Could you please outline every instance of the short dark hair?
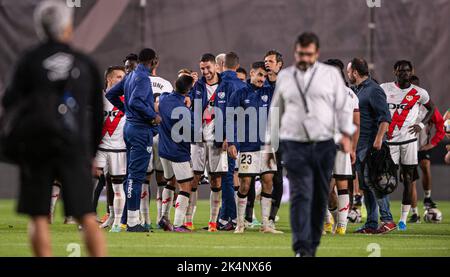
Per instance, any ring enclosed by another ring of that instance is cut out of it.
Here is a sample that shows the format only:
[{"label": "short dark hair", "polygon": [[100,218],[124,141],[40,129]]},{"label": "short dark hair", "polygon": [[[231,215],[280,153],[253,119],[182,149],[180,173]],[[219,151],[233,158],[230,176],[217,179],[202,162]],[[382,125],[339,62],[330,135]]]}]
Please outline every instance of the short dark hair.
[{"label": "short dark hair", "polygon": [[144,48],[146,49],[141,50],[138,58],[140,63],[144,63],[147,64],[152,62],[157,58],[156,53],[153,49],[148,48]]},{"label": "short dark hair", "polygon": [[266,70],[265,63],[261,61],[257,61],[259,62],[255,62],[253,63],[251,68],[254,70],[261,69]]},{"label": "short dark hair", "polygon": [[264,58],[268,57],[269,56],[275,55],[276,56],[276,60],[277,62],[281,62],[283,65],[284,63],[282,54],[275,50],[270,50],[265,54]]},{"label": "short dark hair", "polygon": [[124,63],[129,60],[131,61],[135,61],[138,62],[138,55],[133,53],[132,53],[128,55],[127,55],[123,61],[123,63]]},{"label": "short dark hair", "polygon": [[175,88],[176,92],[183,94],[185,94],[189,92],[193,85],[194,80],[193,77],[192,77],[188,75],[183,75],[179,77],[178,77],[175,83]]},{"label": "short dark hair", "polygon": [[329,59],[324,62],[324,64],[325,64],[336,67],[340,72],[344,81],[346,84],[347,85],[344,73],[344,63],[339,59]]},{"label": "short dark hair", "polygon": [[248,75],[246,70],[242,67],[239,67],[236,71],[238,73],[246,74],[244,75],[247,76]]},{"label": "short dark hair", "polygon": [[238,55],[234,52],[230,52],[226,54],[225,59],[225,64],[224,62],[225,67],[231,69],[235,68],[239,66],[239,59]]},{"label": "short dark hair", "polygon": [[306,47],[310,45],[311,44],[315,44],[317,49],[321,48],[320,47],[320,44],[318,36],[315,33],[311,32],[304,32],[298,36],[296,41],[296,45],[298,44],[303,47]]},{"label": "short dark hair", "polygon": [[210,53],[205,53],[207,54],[203,54],[200,59],[200,62],[209,62],[216,63],[216,60],[214,55]]},{"label": "short dark hair", "polygon": [[411,61],[405,60],[401,60],[397,61],[394,65],[394,70],[396,70],[402,65],[407,65],[412,69],[413,69],[413,65]]},{"label": "short dark hair", "polygon": [[419,86],[420,85],[420,81],[419,77],[415,76],[417,75],[412,75],[410,78],[410,82],[414,84],[415,85]]},{"label": "short dark hair", "polygon": [[362,58],[353,58],[351,61],[351,68],[356,71],[357,71],[360,76],[369,76],[369,69],[368,64],[366,60]]},{"label": "short dark hair", "polygon": [[106,90],[107,84],[107,79],[111,73],[112,75],[112,73],[117,70],[125,72],[125,68],[124,66],[116,65],[115,66],[111,66],[106,69],[104,74],[105,88]]}]

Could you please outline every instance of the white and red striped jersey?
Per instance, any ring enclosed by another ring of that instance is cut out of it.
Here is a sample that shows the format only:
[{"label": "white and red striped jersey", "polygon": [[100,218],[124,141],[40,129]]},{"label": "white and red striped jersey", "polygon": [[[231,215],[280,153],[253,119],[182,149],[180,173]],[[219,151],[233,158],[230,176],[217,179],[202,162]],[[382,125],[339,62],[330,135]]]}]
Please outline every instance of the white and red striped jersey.
[{"label": "white and red striped jersey", "polygon": [[[103,103],[104,101],[104,123],[102,133],[102,139],[98,149],[103,150],[126,151],[126,147],[123,136],[123,129],[125,124],[126,118],[124,113],[120,111],[109,102],[104,95]],[[124,101],[124,97],[122,95],[121,100]]]},{"label": "white and red striped jersey", "polygon": [[351,100],[350,102],[351,102],[353,112],[359,112],[359,100],[357,96],[351,88],[346,87],[346,89]]},{"label": "white and red striped jersey", "polygon": [[419,115],[420,104],[427,104],[430,99],[428,92],[420,87],[413,85],[405,89],[401,89],[394,81],[389,83],[385,83],[381,85],[386,95],[388,105],[392,118],[387,135],[389,142],[403,142],[416,139],[416,134],[410,134],[408,128],[415,124]]}]

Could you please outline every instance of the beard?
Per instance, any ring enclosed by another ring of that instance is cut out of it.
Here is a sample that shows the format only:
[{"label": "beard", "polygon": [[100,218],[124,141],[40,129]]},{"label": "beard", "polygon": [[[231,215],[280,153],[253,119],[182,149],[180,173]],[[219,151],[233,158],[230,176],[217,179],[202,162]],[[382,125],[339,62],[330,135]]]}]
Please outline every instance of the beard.
[{"label": "beard", "polygon": [[303,61],[301,61],[297,63],[298,70],[299,68],[301,71],[305,71],[310,67],[312,66],[312,63],[307,62]]}]

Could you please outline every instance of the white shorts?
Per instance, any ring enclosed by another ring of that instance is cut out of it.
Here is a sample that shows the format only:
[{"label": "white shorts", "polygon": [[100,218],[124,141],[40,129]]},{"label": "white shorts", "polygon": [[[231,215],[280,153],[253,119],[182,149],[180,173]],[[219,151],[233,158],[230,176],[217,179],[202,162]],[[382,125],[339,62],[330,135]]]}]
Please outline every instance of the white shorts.
[{"label": "white shorts", "polygon": [[353,177],[351,159],[350,154],[342,151],[338,150],[336,155],[333,172],[333,177],[336,179],[352,179]]},{"label": "white shorts", "polygon": [[180,183],[187,182],[192,180],[193,178],[193,173],[192,166],[190,161],[186,162],[173,162],[163,158],[161,158],[161,162],[164,172],[164,178],[167,180],[171,180],[174,176],[178,183]]},{"label": "white shorts", "polygon": [[398,144],[393,145],[389,143],[388,144],[390,149],[390,153],[393,160],[396,165],[417,165],[418,163],[418,145],[417,141],[407,143],[403,144],[396,145]]},{"label": "white shorts", "polygon": [[161,162],[161,160],[158,153],[159,138],[159,134],[153,137],[153,161],[152,159],[153,165],[153,169],[158,172],[163,172],[163,168]]},{"label": "white shorts", "polygon": [[262,151],[248,152],[243,152],[239,154],[238,165],[239,163],[239,177],[253,176],[262,175],[268,173],[277,173],[277,166],[276,161],[272,161],[269,167],[265,161],[265,152],[261,150]]},{"label": "white shorts", "polygon": [[203,174],[206,169],[209,174],[226,174],[228,171],[228,156],[226,151],[224,151],[220,148],[215,147],[212,145],[207,145],[207,143],[196,143],[191,145],[191,154],[193,166],[193,169],[196,174]]},{"label": "white shorts", "polygon": [[110,175],[115,177],[122,176],[126,176],[127,166],[126,152],[110,152],[99,150],[96,154],[95,160],[97,168],[102,168],[105,174],[108,172]]}]

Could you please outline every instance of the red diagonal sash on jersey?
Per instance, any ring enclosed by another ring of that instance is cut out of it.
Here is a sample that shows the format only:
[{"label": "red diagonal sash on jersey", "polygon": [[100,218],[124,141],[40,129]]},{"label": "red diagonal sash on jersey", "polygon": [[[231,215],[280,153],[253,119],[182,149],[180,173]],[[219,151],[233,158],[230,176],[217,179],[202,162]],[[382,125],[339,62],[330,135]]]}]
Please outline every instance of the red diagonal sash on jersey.
[{"label": "red diagonal sash on jersey", "polygon": [[401,113],[399,113],[397,108],[393,114],[391,123],[389,127],[388,136],[389,139],[391,139],[396,126],[397,126],[399,130],[401,129],[411,109],[417,102],[420,98],[420,95],[417,95],[417,90],[413,87],[407,94],[404,98],[400,104],[401,105],[406,105],[404,109],[402,109]]},{"label": "red diagonal sash on jersey", "polygon": [[[119,124],[124,114],[123,113],[123,112],[118,110],[118,108],[114,107],[113,110],[113,112],[118,111],[117,115],[116,115],[112,121],[111,120],[109,116],[106,117],[102,131],[102,139],[107,133],[111,136],[113,135]],[[122,103],[124,101],[124,97],[122,95],[121,99]]]},{"label": "red diagonal sash on jersey", "polygon": [[[214,118],[214,109],[209,110],[207,106],[203,114],[203,122],[207,124],[206,125],[210,124]],[[208,101],[208,104],[215,101],[216,93],[215,91],[214,93]]]}]

